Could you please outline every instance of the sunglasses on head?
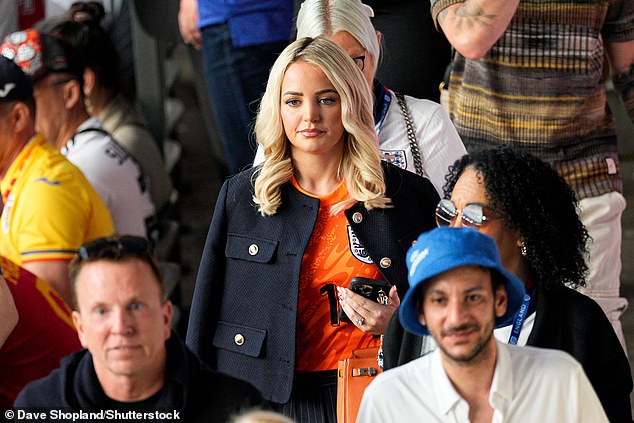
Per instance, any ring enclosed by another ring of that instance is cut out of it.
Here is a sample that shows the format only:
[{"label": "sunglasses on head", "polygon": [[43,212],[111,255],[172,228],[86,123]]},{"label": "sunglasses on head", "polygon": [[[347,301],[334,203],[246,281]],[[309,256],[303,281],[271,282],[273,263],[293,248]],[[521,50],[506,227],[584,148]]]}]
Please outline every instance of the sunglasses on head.
[{"label": "sunglasses on head", "polygon": [[497,217],[491,215],[487,216],[485,214],[486,207],[478,203],[472,203],[468,204],[461,210],[457,209],[454,203],[448,199],[443,199],[438,204],[436,210],[436,222],[438,226],[450,226],[456,217],[460,214],[463,226],[474,227],[479,227],[488,221],[497,219]]},{"label": "sunglasses on head", "polygon": [[79,257],[84,260],[99,258],[117,258],[128,255],[137,256],[151,256],[153,252],[152,244],[145,238],[137,236],[127,235],[96,239],[81,246],[78,251]]}]

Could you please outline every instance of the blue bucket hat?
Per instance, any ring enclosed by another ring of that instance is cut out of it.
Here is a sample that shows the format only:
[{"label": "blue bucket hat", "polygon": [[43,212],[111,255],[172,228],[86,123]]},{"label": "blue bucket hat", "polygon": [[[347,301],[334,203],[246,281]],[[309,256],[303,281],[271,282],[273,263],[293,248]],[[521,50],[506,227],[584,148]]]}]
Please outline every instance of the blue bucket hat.
[{"label": "blue bucket hat", "polygon": [[470,228],[460,228],[440,227],[420,235],[415,245],[410,248],[406,258],[410,288],[406,293],[399,309],[399,316],[402,326],[408,331],[417,335],[429,335],[427,327],[422,325],[419,320],[419,313],[416,306],[419,286],[431,278],[444,272],[461,266],[472,265],[485,267],[496,271],[505,279],[508,302],[507,310],[504,315],[496,319],[496,328],[511,324],[514,316],[522,304],[525,293],[524,283],[503,268],[495,241],[490,237]]}]

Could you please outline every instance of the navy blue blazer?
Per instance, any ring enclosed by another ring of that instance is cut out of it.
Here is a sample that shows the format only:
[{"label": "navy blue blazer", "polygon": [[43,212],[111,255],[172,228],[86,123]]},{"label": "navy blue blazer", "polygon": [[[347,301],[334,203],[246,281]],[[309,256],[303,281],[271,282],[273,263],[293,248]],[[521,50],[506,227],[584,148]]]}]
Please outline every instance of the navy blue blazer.
[{"label": "navy blue blazer", "polygon": [[[253,190],[251,181],[254,169],[250,169],[226,181],[220,191],[200,265],[192,305],[187,335],[187,344],[201,359],[214,369],[249,382],[259,389],[265,399],[278,403],[286,403],[290,397],[295,367],[296,324],[300,270],[303,256],[318,216],[319,200],[303,194],[287,183],[281,188],[282,202],[276,215],[263,217],[252,202]],[[432,184],[426,179],[383,162],[387,196],[392,199],[393,208],[367,211],[360,202],[345,211],[346,218],[366,251],[387,281],[396,286],[401,296],[408,288],[405,252],[419,234],[435,226],[435,209],[439,198]]]}]

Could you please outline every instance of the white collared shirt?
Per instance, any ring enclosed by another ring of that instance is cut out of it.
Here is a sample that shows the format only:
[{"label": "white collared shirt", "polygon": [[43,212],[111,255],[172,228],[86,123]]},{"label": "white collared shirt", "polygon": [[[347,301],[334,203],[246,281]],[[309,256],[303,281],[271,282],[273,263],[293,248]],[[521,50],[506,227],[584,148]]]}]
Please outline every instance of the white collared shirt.
[{"label": "white collared shirt", "polygon": [[[510,346],[497,341],[497,359],[488,401],[494,409],[492,423],[519,422],[599,423],[608,421],[600,403],[581,366],[568,354],[561,351],[527,347]],[[359,423],[457,422],[468,422],[469,407],[467,402],[459,396],[444,370],[440,352],[436,351],[400,367],[385,372],[376,378],[365,391],[357,419]]]}]

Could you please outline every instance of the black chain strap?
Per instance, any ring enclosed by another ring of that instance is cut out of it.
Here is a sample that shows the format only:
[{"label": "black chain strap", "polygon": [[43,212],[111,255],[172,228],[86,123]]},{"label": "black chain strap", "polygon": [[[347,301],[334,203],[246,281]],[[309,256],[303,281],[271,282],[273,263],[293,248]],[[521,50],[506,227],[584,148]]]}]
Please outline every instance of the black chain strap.
[{"label": "black chain strap", "polygon": [[407,130],[407,135],[414,162],[415,170],[418,175],[422,176],[426,176],[424,171],[420,151],[417,142],[413,122],[406,102],[403,94],[394,92],[395,96],[405,121]]}]

